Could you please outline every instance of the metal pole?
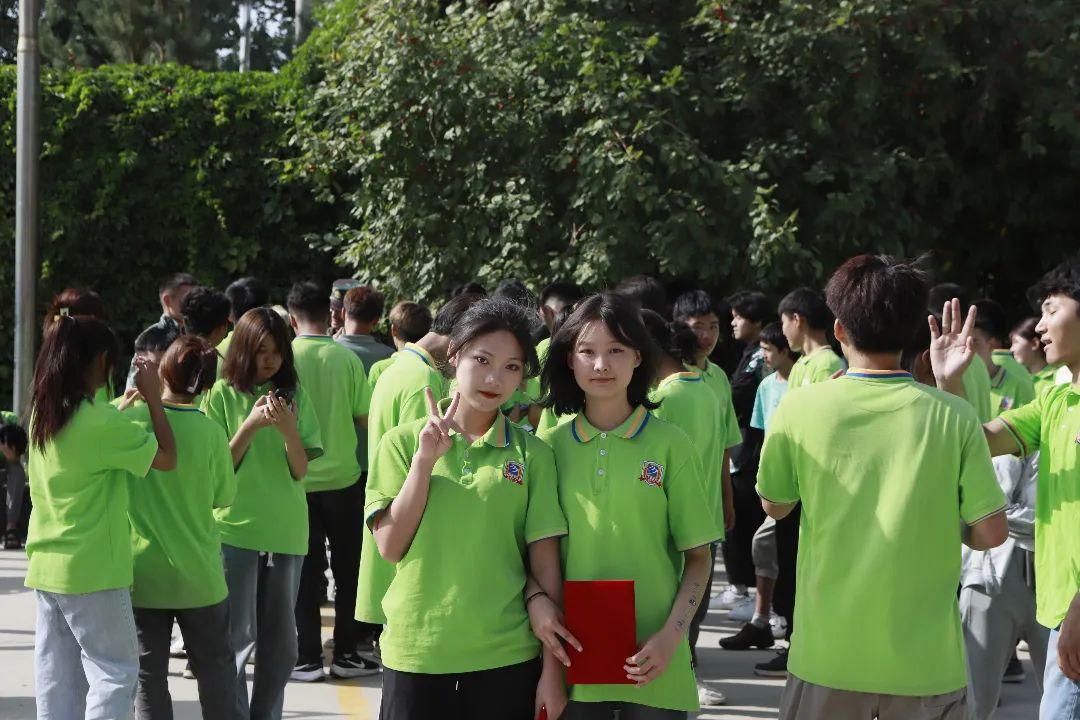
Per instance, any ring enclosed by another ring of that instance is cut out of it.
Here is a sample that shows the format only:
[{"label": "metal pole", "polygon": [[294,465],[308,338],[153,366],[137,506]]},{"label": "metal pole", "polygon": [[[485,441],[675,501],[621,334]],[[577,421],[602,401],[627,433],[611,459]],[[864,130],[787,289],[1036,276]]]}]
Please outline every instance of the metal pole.
[{"label": "metal pole", "polygon": [[240,7],[240,26],[241,30],[239,48],[239,72],[246,72],[250,70],[250,58],[251,52],[252,30],[251,4],[250,0],[242,0]]},{"label": "metal pole", "polygon": [[15,412],[22,417],[27,408],[35,355],[36,323],[35,295],[38,272],[37,254],[38,208],[38,170],[40,151],[38,128],[40,89],[40,66],[38,40],[38,29],[40,10],[39,0],[19,0],[19,34],[17,52],[16,190],[15,357],[13,399]]}]

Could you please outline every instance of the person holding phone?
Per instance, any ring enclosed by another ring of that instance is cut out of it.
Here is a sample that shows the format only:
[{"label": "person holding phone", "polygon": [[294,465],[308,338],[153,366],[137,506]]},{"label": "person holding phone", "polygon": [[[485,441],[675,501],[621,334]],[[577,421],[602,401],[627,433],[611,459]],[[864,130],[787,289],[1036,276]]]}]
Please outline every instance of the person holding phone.
[{"label": "person holding phone", "polygon": [[[249,310],[236,325],[220,377],[203,401],[204,412],[226,429],[238,487],[232,506],[215,511],[221,535],[223,560],[229,595],[230,633],[235,656],[238,704],[246,717],[281,719],[285,687],[296,661],[298,650],[294,609],[303,559],[308,548],[308,517],[303,480],[308,470],[308,461],[322,454],[319,424],[312,405],[297,382],[288,328],[273,309],[262,307]],[[246,662],[254,650],[256,660],[254,686],[249,700],[246,682]]]}]

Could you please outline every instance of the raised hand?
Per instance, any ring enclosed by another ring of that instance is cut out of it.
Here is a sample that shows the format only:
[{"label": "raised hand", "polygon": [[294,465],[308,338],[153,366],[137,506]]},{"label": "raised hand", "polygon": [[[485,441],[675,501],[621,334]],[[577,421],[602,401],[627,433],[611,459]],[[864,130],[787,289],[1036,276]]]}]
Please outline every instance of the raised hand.
[{"label": "raised hand", "polygon": [[445,413],[440,412],[432,391],[430,387],[425,389],[425,396],[429,411],[428,421],[419,435],[419,446],[416,454],[419,459],[433,463],[448,453],[452,446],[451,431],[461,432],[453,419],[460,402],[460,393],[456,393]]},{"label": "raised hand", "polygon": [[135,359],[135,369],[134,382],[136,388],[146,402],[151,402],[155,399],[160,399],[162,394],[158,364],[149,358],[139,357]]},{"label": "raised hand", "polygon": [[972,305],[965,320],[962,318],[959,300],[955,298],[945,303],[942,314],[941,327],[932,315],[928,318],[931,336],[930,353],[931,366],[935,377],[939,383],[958,382],[974,358],[971,334],[976,316],[976,308]]}]

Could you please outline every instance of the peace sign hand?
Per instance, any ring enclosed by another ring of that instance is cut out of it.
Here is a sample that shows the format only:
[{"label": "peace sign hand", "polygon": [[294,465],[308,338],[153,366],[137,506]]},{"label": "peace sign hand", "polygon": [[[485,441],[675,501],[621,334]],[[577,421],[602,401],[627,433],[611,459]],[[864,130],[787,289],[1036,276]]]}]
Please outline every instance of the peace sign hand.
[{"label": "peace sign hand", "polygon": [[441,414],[430,387],[425,389],[425,395],[429,411],[428,421],[419,435],[419,445],[416,455],[419,460],[432,464],[449,452],[452,446],[451,431],[462,433],[453,419],[460,402],[460,394],[456,392],[445,413]]},{"label": "peace sign hand", "polygon": [[935,377],[939,383],[952,383],[960,380],[974,358],[971,334],[976,319],[976,308],[972,305],[966,319],[962,319],[959,300],[954,298],[944,304],[940,329],[936,319],[932,315],[928,319],[931,334],[930,355],[931,365]]}]

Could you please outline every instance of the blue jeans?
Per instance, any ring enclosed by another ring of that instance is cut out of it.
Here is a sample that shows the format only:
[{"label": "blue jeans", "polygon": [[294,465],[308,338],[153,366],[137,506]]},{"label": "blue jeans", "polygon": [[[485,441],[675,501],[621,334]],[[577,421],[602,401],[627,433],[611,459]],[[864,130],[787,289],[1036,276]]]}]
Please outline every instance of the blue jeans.
[{"label": "blue jeans", "polygon": [[37,716],[39,720],[124,720],[132,716],[139,668],[138,646],[129,589],[125,588],[82,594],[61,594],[37,590],[37,616],[35,649]]},{"label": "blue jeans", "polygon": [[1080,720],[1080,683],[1071,680],[1063,674],[1057,660],[1057,651],[1059,628],[1050,632],[1047,650],[1043,686],[1043,693],[1039,716],[1041,720]]},{"label": "blue jeans", "polygon": [[[285,688],[297,661],[298,645],[294,611],[304,556],[269,553],[223,545],[222,551],[228,594],[231,645],[235,654],[236,688],[239,715],[254,720],[281,720]],[[254,680],[249,700],[246,681],[246,662],[253,651],[255,655]]]}]

